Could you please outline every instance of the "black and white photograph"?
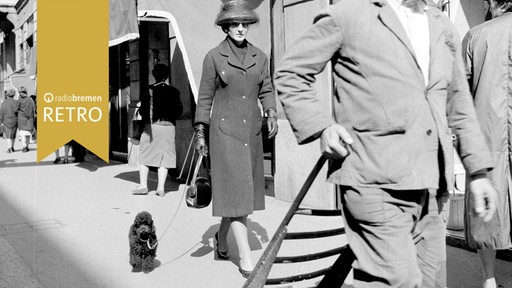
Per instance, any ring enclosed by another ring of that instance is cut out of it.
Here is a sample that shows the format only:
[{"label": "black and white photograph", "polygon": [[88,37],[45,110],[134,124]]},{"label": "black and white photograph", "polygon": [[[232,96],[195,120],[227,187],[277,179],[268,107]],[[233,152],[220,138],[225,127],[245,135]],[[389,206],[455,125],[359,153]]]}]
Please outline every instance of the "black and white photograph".
[{"label": "black and white photograph", "polygon": [[[103,45],[107,59],[69,43],[74,29],[55,31],[60,45],[98,68],[78,81],[93,86],[95,76],[105,74],[103,96],[68,96],[80,99],[105,99],[106,133],[87,133],[78,125],[70,130],[47,130],[50,111],[43,78],[52,62],[45,59],[45,12],[67,2],[34,0],[0,0],[0,288],[193,288],[198,287],[247,288],[359,288],[368,287],[429,288],[512,288],[512,0],[104,0],[104,6],[78,0],[76,6],[90,4],[93,12],[70,9],[65,17],[76,15],[77,22],[55,22],[62,27],[86,29],[102,21],[107,24],[89,43]],[[77,108],[77,121],[96,121],[88,105]],[[67,139],[46,152],[50,138]],[[89,144],[96,141],[108,151],[108,158]]]}]

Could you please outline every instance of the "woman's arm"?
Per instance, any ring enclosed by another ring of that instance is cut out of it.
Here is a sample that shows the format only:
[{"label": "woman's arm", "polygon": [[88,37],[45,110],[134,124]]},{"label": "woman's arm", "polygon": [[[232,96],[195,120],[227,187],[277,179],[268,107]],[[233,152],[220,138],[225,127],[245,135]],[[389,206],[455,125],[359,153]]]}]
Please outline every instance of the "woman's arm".
[{"label": "woman's arm", "polygon": [[201,122],[202,123],[209,124],[210,116],[210,111],[212,106],[216,85],[217,72],[215,66],[214,59],[210,52],[205,57],[203,64],[202,73],[197,102],[195,117],[195,123]]}]

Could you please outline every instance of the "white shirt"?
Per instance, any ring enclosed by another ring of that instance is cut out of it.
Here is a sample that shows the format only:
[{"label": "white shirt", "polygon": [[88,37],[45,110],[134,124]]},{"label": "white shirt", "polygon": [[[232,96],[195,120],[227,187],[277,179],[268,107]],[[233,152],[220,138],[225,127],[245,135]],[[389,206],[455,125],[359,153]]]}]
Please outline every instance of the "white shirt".
[{"label": "white shirt", "polygon": [[[397,16],[407,34],[419,65],[424,77],[425,86],[427,86],[429,80],[430,42],[428,18],[425,11],[415,11],[403,5],[401,0],[387,0],[393,10]],[[425,10],[429,8],[426,5]]]}]

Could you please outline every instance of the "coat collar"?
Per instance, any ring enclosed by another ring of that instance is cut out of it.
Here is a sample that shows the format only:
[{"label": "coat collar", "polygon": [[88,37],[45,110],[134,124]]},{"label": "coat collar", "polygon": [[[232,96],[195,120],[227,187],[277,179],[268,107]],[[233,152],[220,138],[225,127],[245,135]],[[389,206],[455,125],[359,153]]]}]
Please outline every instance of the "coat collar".
[{"label": "coat collar", "polygon": [[218,50],[221,55],[228,58],[228,63],[233,66],[245,70],[256,64],[256,55],[258,54],[258,50],[249,42],[247,42],[247,48],[248,48],[246,56],[245,63],[242,64],[236,56],[232,51],[229,45],[227,37],[218,45],[219,49]]}]

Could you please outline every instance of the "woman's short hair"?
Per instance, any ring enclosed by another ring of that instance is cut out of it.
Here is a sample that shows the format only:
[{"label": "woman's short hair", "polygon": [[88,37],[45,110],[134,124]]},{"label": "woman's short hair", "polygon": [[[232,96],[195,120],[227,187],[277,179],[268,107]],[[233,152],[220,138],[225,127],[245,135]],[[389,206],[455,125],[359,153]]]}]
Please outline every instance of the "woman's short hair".
[{"label": "woman's short hair", "polygon": [[156,80],[157,79],[165,79],[169,76],[170,72],[170,71],[167,65],[160,63],[159,63],[154,66],[152,73]]}]

